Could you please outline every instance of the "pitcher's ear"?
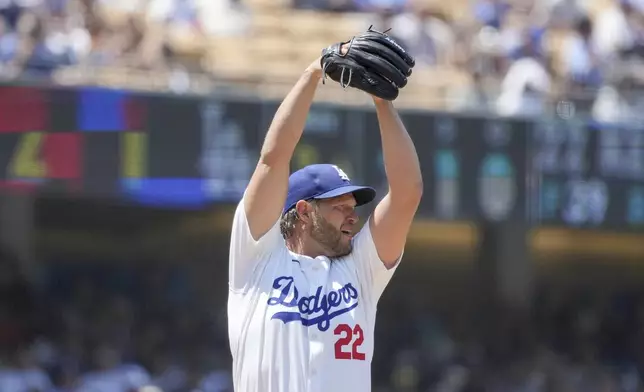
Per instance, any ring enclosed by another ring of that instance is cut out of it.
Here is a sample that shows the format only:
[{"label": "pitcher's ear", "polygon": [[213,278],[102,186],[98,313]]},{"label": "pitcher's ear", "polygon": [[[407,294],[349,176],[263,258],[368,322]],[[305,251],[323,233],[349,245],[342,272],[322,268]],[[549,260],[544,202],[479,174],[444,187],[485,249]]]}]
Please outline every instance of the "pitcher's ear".
[{"label": "pitcher's ear", "polygon": [[311,218],[311,214],[315,208],[314,201],[309,201],[301,200],[296,203],[295,208],[297,212],[299,219],[303,221],[309,221]]}]

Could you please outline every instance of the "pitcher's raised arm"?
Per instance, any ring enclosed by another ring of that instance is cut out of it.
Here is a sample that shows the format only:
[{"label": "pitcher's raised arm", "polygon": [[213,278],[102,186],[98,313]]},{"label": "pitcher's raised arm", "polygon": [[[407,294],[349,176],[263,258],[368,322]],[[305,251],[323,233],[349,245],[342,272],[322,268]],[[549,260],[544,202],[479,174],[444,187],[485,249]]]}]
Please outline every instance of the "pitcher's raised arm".
[{"label": "pitcher's raised arm", "polygon": [[278,222],[282,212],[287,194],[290,162],[296,146],[302,135],[317,86],[322,76],[319,58],[311,64],[304,72],[282,102],[275,114],[265,138],[257,165],[235,215],[232,232],[230,255],[230,282],[232,287],[239,287],[244,285],[254,267],[254,263],[266,249],[265,243],[272,243],[279,235]]}]

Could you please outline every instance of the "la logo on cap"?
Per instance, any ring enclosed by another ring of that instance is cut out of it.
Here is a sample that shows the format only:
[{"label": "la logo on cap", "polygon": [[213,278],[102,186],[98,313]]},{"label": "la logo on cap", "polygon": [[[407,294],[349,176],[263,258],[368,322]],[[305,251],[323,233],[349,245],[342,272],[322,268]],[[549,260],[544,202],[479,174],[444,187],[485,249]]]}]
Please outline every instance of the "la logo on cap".
[{"label": "la logo on cap", "polygon": [[335,165],[333,165],[333,167],[337,172],[340,178],[344,181],[350,182],[350,178],[348,176],[342,169]]}]

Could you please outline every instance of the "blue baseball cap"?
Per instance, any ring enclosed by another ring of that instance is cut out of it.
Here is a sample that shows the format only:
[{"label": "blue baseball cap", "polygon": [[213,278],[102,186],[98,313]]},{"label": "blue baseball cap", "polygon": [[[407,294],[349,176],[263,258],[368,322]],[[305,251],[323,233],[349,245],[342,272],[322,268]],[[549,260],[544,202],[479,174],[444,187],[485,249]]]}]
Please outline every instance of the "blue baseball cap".
[{"label": "blue baseball cap", "polygon": [[349,178],[340,168],[335,165],[329,164],[313,164],[296,171],[290,175],[289,180],[288,193],[283,213],[288,211],[295,206],[298,201],[302,200],[331,198],[351,193],[355,198],[357,206],[363,205],[373,201],[376,195],[375,189],[365,186],[359,186],[352,184]]}]

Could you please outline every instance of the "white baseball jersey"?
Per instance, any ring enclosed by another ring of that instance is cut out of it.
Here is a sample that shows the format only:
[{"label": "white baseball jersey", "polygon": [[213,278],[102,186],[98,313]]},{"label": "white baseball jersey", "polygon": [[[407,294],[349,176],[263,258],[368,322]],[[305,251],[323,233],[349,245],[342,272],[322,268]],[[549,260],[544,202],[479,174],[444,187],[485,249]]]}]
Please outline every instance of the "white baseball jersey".
[{"label": "white baseball jersey", "polygon": [[392,269],[387,269],[379,258],[367,223],[353,239],[353,250],[350,255],[332,261],[322,256],[313,258],[289,252],[281,235],[278,222],[257,242],[251,236],[242,201],[237,207],[232,228],[229,267],[229,288],[228,315],[230,344],[233,360],[233,377],[235,392],[371,392],[371,363],[374,347],[374,332],[377,303],[400,261]]}]

